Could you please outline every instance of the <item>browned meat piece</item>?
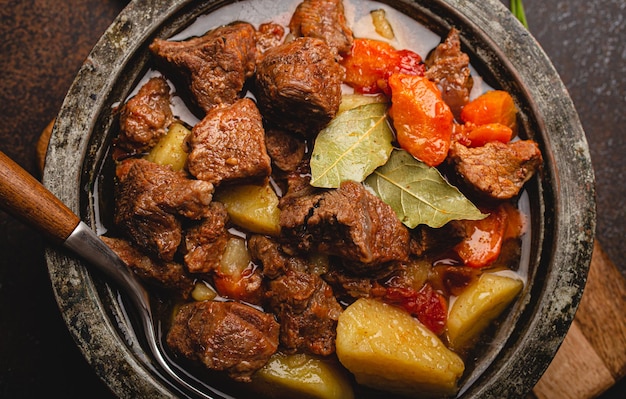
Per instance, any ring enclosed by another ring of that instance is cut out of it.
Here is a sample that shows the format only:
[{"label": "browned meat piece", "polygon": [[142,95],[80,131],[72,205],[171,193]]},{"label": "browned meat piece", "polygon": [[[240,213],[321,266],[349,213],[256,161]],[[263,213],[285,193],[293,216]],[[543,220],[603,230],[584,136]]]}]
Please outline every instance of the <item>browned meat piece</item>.
[{"label": "browned meat piece", "polygon": [[262,118],[254,102],[248,98],[243,98],[228,106],[215,108],[208,113],[203,120],[194,126],[190,139],[191,152],[188,157],[187,165],[190,173],[199,179],[211,182],[216,185],[225,182],[247,180],[259,180],[268,177],[271,172],[271,161],[267,153],[265,142]]},{"label": "browned meat piece", "polygon": [[460,120],[460,113],[463,106],[469,102],[469,96],[473,85],[473,81],[470,74],[469,63],[469,56],[461,51],[459,33],[455,28],[452,28],[444,42],[438,45],[435,50],[430,53],[425,62],[427,69],[425,76],[430,80],[436,83],[442,92],[442,97],[444,101],[450,108],[457,120]]},{"label": "browned meat piece", "polygon": [[285,274],[270,282],[270,289],[267,294],[269,298],[270,307],[278,316],[280,323],[280,343],[289,352],[301,351],[321,355],[328,355],[334,353],[337,321],[342,309],[336,300],[329,285],[316,275],[289,269]]},{"label": "browned meat piece", "polygon": [[277,168],[285,172],[294,171],[297,169],[304,157],[306,148],[305,142],[299,137],[287,133],[279,129],[270,128],[266,130],[265,140],[268,154]]},{"label": "browned meat piece", "polygon": [[291,33],[297,37],[301,36],[317,38],[325,41],[331,48],[336,50],[340,54],[345,54],[350,51],[353,40],[353,34],[351,30],[347,25],[342,0],[304,0],[296,9],[290,21],[289,26]]},{"label": "browned meat piece", "polygon": [[310,137],[315,135],[336,115],[341,99],[341,85],[343,74],[341,67],[335,60],[330,48],[321,40],[312,38],[299,38],[268,50],[257,65],[256,82],[256,95],[260,109],[264,117],[273,124],[287,131],[298,133]]},{"label": "browned meat piece", "polygon": [[349,301],[355,298],[370,297],[375,283],[373,282],[371,278],[363,276],[355,276],[342,269],[333,268],[327,273],[322,276],[325,281],[332,287],[336,295]]},{"label": "browned meat piece", "polygon": [[261,57],[264,52],[273,47],[277,46],[281,43],[285,33],[283,26],[276,23],[268,22],[270,23],[264,23],[259,26],[256,36],[257,53],[257,57]]},{"label": "browned meat piece", "polygon": [[167,262],[152,259],[144,254],[127,241],[122,239],[105,237],[100,237],[120,258],[127,266],[132,271],[144,282],[177,292],[184,298],[188,298],[194,287],[194,279],[188,274],[183,265],[173,262]]},{"label": "browned meat piece", "polygon": [[302,258],[290,255],[284,252],[280,244],[265,236],[259,235],[252,235],[248,241],[248,249],[253,260],[260,262],[263,267],[263,274],[270,279],[274,279],[285,273],[287,270],[308,271],[308,266]]},{"label": "browned meat piece", "polygon": [[208,205],[212,201],[213,185],[203,181],[188,179],[183,172],[174,172],[169,168],[141,159],[128,159],[118,165],[116,171],[118,182],[115,195],[117,205],[114,217],[115,223],[128,238],[149,254],[167,261],[172,260],[182,238],[182,228],[178,216],[194,219],[199,219],[207,215]]},{"label": "browned meat piece", "polygon": [[439,252],[442,248],[446,249],[452,247],[462,240],[464,233],[464,229],[460,228],[454,221],[439,228],[432,228],[425,225],[420,225],[410,231],[411,236],[410,247],[410,253],[416,257],[420,257],[427,253]]},{"label": "browned meat piece", "polygon": [[299,249],[307,251],[314,250],[333,255],[337,255],[349,260],[362,263],[362,267],[376,268],[381,264],[392,261],[407,259],[409,250],[409,231],[400,221],[392,209],[380,199],[369,192],[360,184],[350,181],[342,183],[341,188],[300,196],[287,193],[278,204],[281,209],[280,220],[283,235]]},{"label": "browned meat piece", "polygon": [[226,228],[228,220],[228,215],[223,204],[216,202],[212,202],[209,206],[208,215],[197,224],[187,229],[184,235],[184,262],[190,272],[195,273],[208,273],[217,268],[229,238],[231,237]]},{"label": "browned meat piece", "polygon": [[140,88],[137,94],[127,101],[122,107],[120,113],[120,131],[117,143],[120,147],[132,153],[138,153],[146,151],[153,147],[167,132],[167,127],[173,122],[173,115],[170,106],[170,88],[166,80],[162,77],[153,77]]},{"label": "browned meat piece", "polygon": [[484,197],[503,200],[515,197],[526,183],[542,165],[542,157],[538,144],[531,140],[525,140],[507,143],[491,142],[481,147],[468,148],[457,142],[452,143],[448,159],[454,166],[456,172],[470,188]]},{"label": "browned meat piece", "polygon": [[181,307],[167,336],[167,344],[175,352],[193,361],[202,363],[208,369],[226,372],[229,376],[238,381],[249,382],[252,374],[263,366],[276,351],[278,346],[279,326],[272,315],[264,313],[252,307],[236,302],[205,301],[186,304]]},{"label": "browned meat piece", "polygon": [[255,29],[252,25],[240,22],[214,29],[201,36],[178,42],[159,39],[155,39],[149,48],[159,59],[174,67],[174,73],[179,75],[189,87],[190,91],[198,106],[206,112],[215,106],[226,104],[231,104],[238,99],[247,78],[251,77],[254,72],[256,59]]}]

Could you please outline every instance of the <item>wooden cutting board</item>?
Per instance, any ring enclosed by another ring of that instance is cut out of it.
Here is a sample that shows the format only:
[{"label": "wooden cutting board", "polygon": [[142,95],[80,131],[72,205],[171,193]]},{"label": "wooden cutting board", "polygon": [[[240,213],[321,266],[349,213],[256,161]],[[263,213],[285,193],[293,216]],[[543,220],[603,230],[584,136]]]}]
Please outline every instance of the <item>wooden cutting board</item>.
[{"label": "wooden cutting board", "polygon": [[626,281],[617,268],[608,258],[596,240],[594,247],[587,283],[573,323],[565,339],[551,364],[533,390],[533,394],[540,399],[587,399],[597,397],[626,375]]},{"label": "wooden cutting board", "polygon": [[[574,322],[551,364],[531,393],[538,399],[589,399],[597,397],[626,375],[626,280],[615,266],[608,258],[596,240],[594,247],[587,283]],[[43,131],[37,145],[37,159],[39,168],[42,172],[48,143],[53,125],[53,120]]]}]

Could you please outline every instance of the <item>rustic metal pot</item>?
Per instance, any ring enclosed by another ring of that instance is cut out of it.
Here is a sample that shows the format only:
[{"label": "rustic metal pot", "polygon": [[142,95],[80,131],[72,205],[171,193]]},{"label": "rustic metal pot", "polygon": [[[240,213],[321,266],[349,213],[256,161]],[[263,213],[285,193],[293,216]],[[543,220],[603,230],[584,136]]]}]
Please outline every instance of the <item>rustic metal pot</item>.
[{"label": "rustic metal pot", "polygon": [[[472,62],[493,84],[513,93],[519,109],[522,124],[529,136],[539,142],[545,161],[543,174],[528,185],[528,192],[532,208],[532,239],[528,258],[529,282],[520,300],[500,327],[493,342],[464,380],[459,396],[463,398],[503,398],[522,397],[530,391],[549,364],[570,326],[583,291],[592,252],[595,224],[594,179],[586,139],[573,105],[556,71],[537,43],[498,0],[418,0],[385,2],[443,35],[453,25],[461,31],[463,45],[472,58]],[[98,215],[93,193],[115,121],[112,109],[127,96],[144,72],[149,59],[147,44],[155,37],[170,37],[199,15],[218,9],[233,1],[151,0],[133,0],[108,29],[90,54],[69,91],[57,119],[46,161],[44,184],[84,220],[96,228]],[[88,272],[80,262],[57,248],[49,248],[46,253],[49,272],[58,304],[70,331],[87,360],[112,391],[121,397],[150,398],[177,396],[177,392],[140,351],[142,337],[136,335],[116,290],[99,275]]]}]

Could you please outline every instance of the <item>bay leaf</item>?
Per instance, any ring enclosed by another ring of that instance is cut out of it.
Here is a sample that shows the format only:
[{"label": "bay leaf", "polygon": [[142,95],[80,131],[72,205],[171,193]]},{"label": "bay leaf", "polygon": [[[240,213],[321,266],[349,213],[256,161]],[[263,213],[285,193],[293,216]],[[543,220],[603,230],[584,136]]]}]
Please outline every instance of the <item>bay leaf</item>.
[{"label": "bay leaf", "polygon": [[361,182],[378,167],[386,163],[392,150],[393,133],[387,119],[387,105],[382,103],[373,103],[356,107],[343,112],[334,118],[325,129],[320,132],[316,138],[310,162],[311,170],[311,185],[326,188],[338,188],[342,182],[350,180]]},{"label": "bay leaf", "polygon": [[409,228],[414,228],[421,223],[437,229],[452,220],[480,220],[487,216],[483,213],[455,187],[449,184],[435,167],[431,167],[416,159],[404,150],[394,149],[387,163],[374,171],[365,181],[366,186],[370,187],[379,197],[393,209],[401,221]]}]

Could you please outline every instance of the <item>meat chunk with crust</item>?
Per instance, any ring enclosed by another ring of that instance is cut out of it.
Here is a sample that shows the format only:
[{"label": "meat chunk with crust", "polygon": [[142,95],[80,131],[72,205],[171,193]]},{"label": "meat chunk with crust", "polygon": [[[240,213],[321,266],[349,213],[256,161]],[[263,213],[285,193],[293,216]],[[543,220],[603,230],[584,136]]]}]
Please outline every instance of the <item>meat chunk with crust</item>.
[{"label": "meat chunk with crust", "polygon": [[191,149],[187,162],[188,171],[197,178],[218,185],[224,182],[254,180],[263,180],[271,174],[271,161],[267,153],[261,114],[253,101],[248,98],[238,100],[232,105],[214,108],[193,128],[189,142]]},{"label": "meat chunk with crust", "polygon": [[151,78],[142,86],[137,93],[121,107],[119,120],[121,128],[116,145],[132,153],[140,153],[151,149],[166,133],[168,127],[174,119],[170,105],[170,88],[165,78],[160,76]]},{"label": "meat chunk with crust", "polygon": [[175,262],[168,262],[151,258],[144,254],[127,240],[117,238],[101,237],[102,240],[115,252],[131,271],[137,275],[141,280],[149,284],[177,292],[184,298],[189,298],[195,284],[194,279],[186,270],[183,265]]},{"label": "meat chunk with crust", "polygon": [[260,25],[257,31],[256,38],[257,54],[257,58],[261,57],[263,53],[269,49],[278,46],[282,42],[285,32],[285,30],[283,26],[279,24],[271,22],[267,22]]},{"label": "meat chunk with crust", "polygon": [[521,140],[505,144],[500,142],[491,142],[480,147],[468,148],[457,142],[453,142],[448,158],[453,165],[456,172],[468,187],[480,195],[487,198],[502,200],[513,198],[519,193],[523,186],[535,173],[541,166],[543,161],[541,153],[537,143],[531,140]]},{"label": "meat chunk with crust", "polygon": [[256,97],[263,116],[271,123],[287,131],[298,133],[312,138],[336,115],[341,99],[341,87],[343,71],[335,59],[329,47],[322,40],[313,38],[299,38],[270,49],[265,53],[257,65],[256,82]]},{"label": "meat chunk with crust", "polygon": [[409,252],[409,231],[400,221],[390,206],[368,191],[359,183],[349,181],[344,183],[337,189],[302,195],[285,195],[278,204],[281,209],[280,222],[283,235],[301,251],[316,251],[339,256],[352,261],[361,263],[363,267],[374,267],[387,262],[407,259]]},{"label": "meat chunk with crust", "polygon": [[290,134],[282,130],[274,128],[270,128],[266,130],[265,140],[268,154],[272,160],[273,164],[282,171],[287,172],[295,171],[298,167],[304,158],[306,150],[306,143],[302,138]]},{"label": "meat chunk with crust", "polygon": [[149,47],[152,53],[160,60],[172,68],[175,72],[188,86],[197,106],[205,112],[216,106],[233,103],[238,99],[247,78],[251,77],[255,70],[256,54],[256,32],[253,26],[248,23],[239,22],[216,28],[201,36],[182,41],[170,41],[156,38]]},{"label": "meat chunk with crust", "polygon": [[321,39],[339,54],[345,54],[350,51],[353,41],[353,33],[346,23],[343,0],[305,0],[299,4],[291,18],[289,25],[290,32],[295,36],[311,37]]},{"label": "meat chunk with crust", "polygon": [[280,322],[280,342],[287,352],[301,351],[321,355],[329,355],[335,352],[336,323],[342,309],[333,294],[331,287],[317,275],[289,269],[285,274],[270,282],[268,294],[270,307],[277,315]]},{"label": "meat chunk with crust", "polygon": [[207,182],[187,178],[184,172],[174,172],[170,168],[142,159],[127,159],[116,167],[117,182],[115,196],[117,205],[114,214],[114,222],[127,237],[149,254],[167,261],[172,260],[182,238],[182,230],[180,218],[199,219],[207,215],[209,203],[212,201],[213,185]]},{"label": "meat chunk with crust", "polygon": [[425,76],[430,80],[437,84],[441,91],[443,100],[450,108],[456,119],[460,119],[460,113],[463,106],[469,102],[469,98],[473,83],[469,67],[469,56],[461,51],[460,39],[458,30],[452,28],[449,32],[444,42],[440,44],[430,53],[425,62],[427,69]]},{"label": "meat chunk with crust", "polygon": [[184,262],[188,269],[192,273],[208,273],[218,268],[222,255],[231,236],[227,229],[228,215],[225,207],[222,203],[213,201],[209,206],[208,215],[198,223],[186,229],[184,235]]},{"label": "meat chunk with crust", "polygon": [[265,365],[278,346],[279,326],[272,315],[264,313],[252,307],[236,302],[205,301],[186,304],[181,307],[167,336],[167,344],[176,353],[201,364],[211,370],[224,371],[232,378],[238,381],[249,382],[252,374]]}]

